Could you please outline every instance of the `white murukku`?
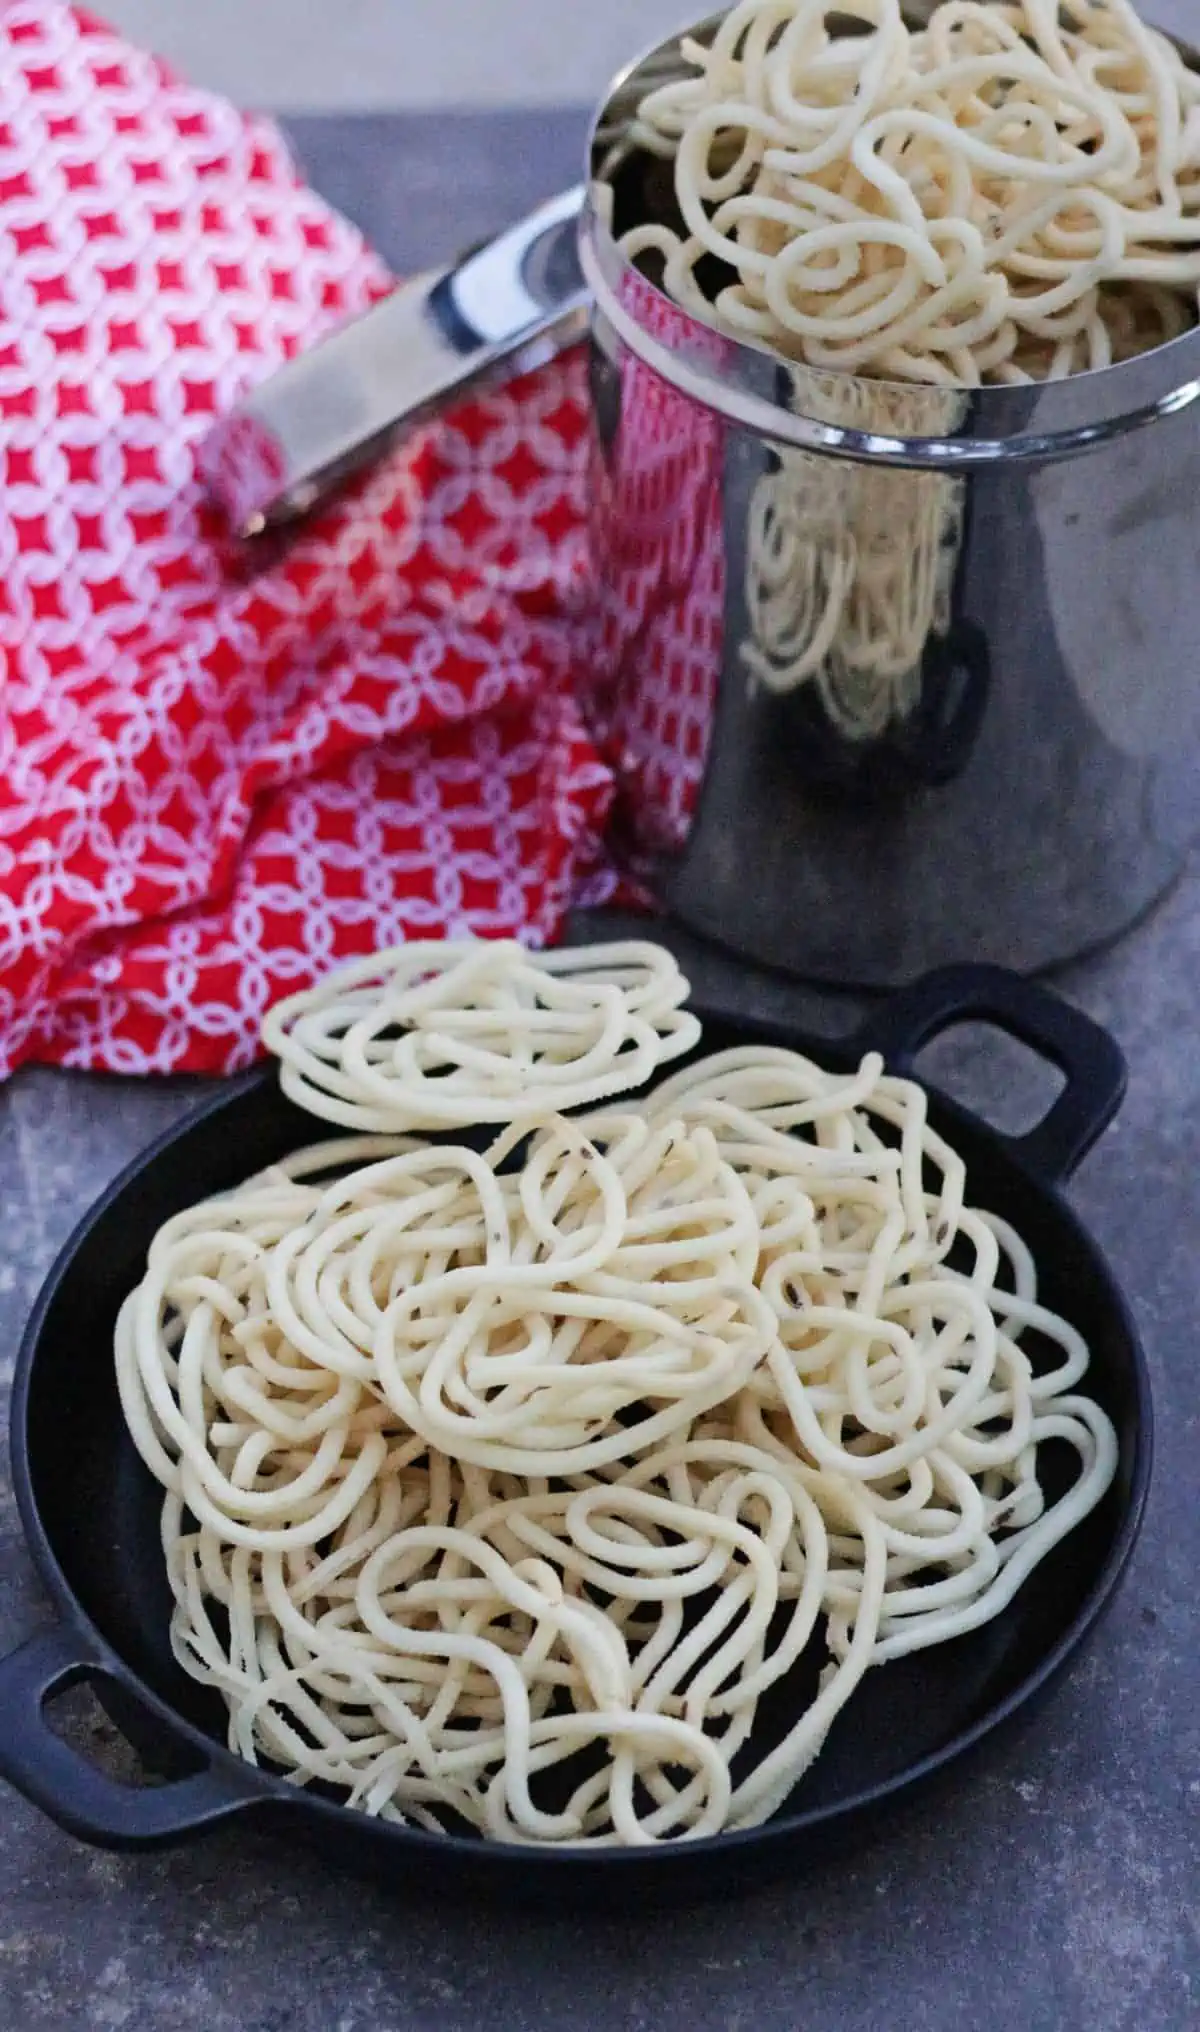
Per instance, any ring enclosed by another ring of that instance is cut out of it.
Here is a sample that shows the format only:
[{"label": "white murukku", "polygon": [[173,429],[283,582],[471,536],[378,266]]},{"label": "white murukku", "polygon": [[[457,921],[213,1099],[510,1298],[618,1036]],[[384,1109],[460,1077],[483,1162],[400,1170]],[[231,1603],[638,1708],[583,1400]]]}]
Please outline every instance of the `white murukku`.
[{"label": "white murukku", "polygon": [[[166,1223],[118,1320],[115,1366],[133,1442],[164,1489],[163,1529],[177,1659],[227,1704],[231,1747],[384,1818],[515,1842],[625,1845],[698,1838],[765,1821],[796,1786],[867,1670],[891,1658],[962,1635],[1003,1612],[1036,1564],[1101,1500],[1117,1466],[1112,1423],[1083,1392],[1090,1356],[1077,1330],[1039,1303],[1033,1258],[1011,1226],[969,1204],[963,1160],[929,1125],[924,1091],[872,1058],[836,1075],[791,1052],[751,1046],[692,1061],[644,1094],[583,1117],[517,1123],[484,1154],[464,1144],[375,1135],[317,1144]],[[756,1734],[762,1698],[785,1681],[797,1691],[787,1727]],[[629,968],[631,999],[668,972],[664,962]],[[1048,1446],[1060,1455],[1051,1501],[1039,1469]],[[509,1019],[524,1059],[532,1031]],[[460,978],[453,1008],[474,1006]]]}]

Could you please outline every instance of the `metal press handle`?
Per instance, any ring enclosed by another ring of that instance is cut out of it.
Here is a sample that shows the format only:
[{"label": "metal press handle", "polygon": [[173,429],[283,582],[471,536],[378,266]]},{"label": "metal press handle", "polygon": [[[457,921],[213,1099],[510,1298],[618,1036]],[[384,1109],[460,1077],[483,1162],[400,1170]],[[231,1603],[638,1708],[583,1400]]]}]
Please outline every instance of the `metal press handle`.
[{"label": "metal press handle", "polygon": [[579,265],[575,240],[585,192],[581,186],[565,192],[451,267],[417,277],[276,373],[217,424],[201,449],[201,474],[235,530],[247,536],[304,514],[351,473],[376,459],[401,433],[427,419],[452,397],[534,369],[582,339],[587,327],[591,301]]}]

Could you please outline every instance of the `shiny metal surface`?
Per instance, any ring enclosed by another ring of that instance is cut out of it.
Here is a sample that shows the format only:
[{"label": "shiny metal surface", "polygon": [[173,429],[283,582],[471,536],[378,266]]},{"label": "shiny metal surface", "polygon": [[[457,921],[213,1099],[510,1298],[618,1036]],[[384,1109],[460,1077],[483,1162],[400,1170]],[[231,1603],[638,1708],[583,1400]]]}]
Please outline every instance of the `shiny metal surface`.
[{"label": "shiny metal surface", "polygon": [[449,400],[496,378],[532,370],[585,335],[590,301],[578,267],[576,230],[584,193],[580,187],[560,195],[456,266],[414,279],[273,376],[216,426],[202,450],[204,477],[235,529],[248,536],[305,513],[347,475],[378,457],[403,429],[411,428]]},{"label": "shiny metal surface", "polygon": [[[942,961],[982,959],[1037,971],[1116,936],[1171,882],[1200,826],[1200,685],[1195,672],[1194,603],[1200,568],[1200,331],[1109,371],[1029,389],[933,390],[816,373],[720,335],[678,308],[621,257],[622,167],[615,188],[594,181],[582,223],[581,265],[596,299],[590,366],[595,422],[591,488],[596,610],[581,665],[585,709],[618,775],[617,842],[626,861],[680,920],[748,957],[820,980],[870,987],[899,983]],[[597,125],[595,161],[621,162],[619,123],[640,95],[639,73],[626,74]],[[656,83],[679,51],[674,41],[646,60]]]},{"label": "shiny metal surface", "polygon": [[[581,264],[587,282],[617,337],[673,386],[745,428],[794,448],[881,465],[929,467],[968,472],[1008,460],[1053,459],[1075,455],[1200,402],[1200,329],[1110,369],[1028,387],[992,386],[958,392],[906,383],[911,413],[904,430],[892,427],[885,404],[878,419],[866,414],[854,425],[830,422],[828,409],[847,377],[829,371],[781,362],[764,348],[730,339],[714,350],[709,328],[690,316],[668,330],[649,332],[629,312],[621,294],[626,265],[611,231],[609,187],[595,181],[589,191],[582,227]],[[790,381],[786,401],[780,401],[781,370]]]}]

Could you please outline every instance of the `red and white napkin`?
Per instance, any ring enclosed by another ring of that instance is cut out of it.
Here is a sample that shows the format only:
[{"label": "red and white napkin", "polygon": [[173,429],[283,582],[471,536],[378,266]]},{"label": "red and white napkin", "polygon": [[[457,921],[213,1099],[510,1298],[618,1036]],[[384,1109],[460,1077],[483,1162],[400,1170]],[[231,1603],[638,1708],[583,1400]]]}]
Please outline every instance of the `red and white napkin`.
[{"label": "red and white napkin", "polygon": [[607,885],[600,842],[612,781],[572,701],[572,609],[582,567],[584,387],[577,357],[461,408],[426,431],[252,575],[205,505],[195,468],[199,441],[242,390],[386,290],[390,278],[355,230],[301,183],[276,128],[186,85],[90,15],[52,0],[0,0],[0,1073],[28,1059],[126,1072],[233,1069],[254,1058],[263,1009],[341,959],[411,935],[478,934],[552,940],[569,905]]}]

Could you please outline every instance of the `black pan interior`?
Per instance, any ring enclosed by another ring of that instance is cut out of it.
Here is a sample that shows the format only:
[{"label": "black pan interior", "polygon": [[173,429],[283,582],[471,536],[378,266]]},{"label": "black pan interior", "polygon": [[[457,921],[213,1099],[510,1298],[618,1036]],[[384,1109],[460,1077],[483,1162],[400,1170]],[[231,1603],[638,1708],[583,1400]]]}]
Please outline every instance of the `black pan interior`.
[{"label": "black pan interior", "polygon": [[[25,1435],[30,1492],[55,1564],[68,1592],[128,1667],[180,1716],[219,1742],[224,1740],[224,1707],[176,1666],[168,1642],[169,1600],[159,1541],[160,1492],[133,1450],[119,1410],[111,1353],[116,1310],[142,1271],[149,1242],[161,1222],[183,1207],[322,1134],[322,1126],[287,1102],[266,1073],[242,1086],[159,1148],[100,1211],[69,1260],[44,1314],[29,1376]],[[1097,1511],[1045,1559],[1005,1614],[978,1632],[871,1672],[831,1731],[825,1750],[780,1813],[785,1822],[857,1801],[939,1755],[1037,1676],[1099,1582],[1134,1497],[1140,1428],[1137,1356],[1127,1314],[1097,1251],[1058,1195],[1034,1182],[989,1130],[948,1103],[935,1102],[931,1118],[953,1139],[967,1161],[970,1198],[1015,1224],[1035,1253],[1044,1299],[1086,1334],[1094,1363],[1086,1386],[1114,1420],[1122,1455],[1116,1482]],[[814,1682],[819,1660],[812,1660],[764,1700],[754,1746],[761,1752],[784,1731]],[[846,1055],[777,1029],[708,1023],[705,1051],[756,1038],[805,1048],[830,1065]],[[177,1744],[124,1709],[117,1716],[140,1750],[161,1768],[181,1768]],[[1049,1479],[1070,1471],[1066,1461],[1049,1464]]]}]

